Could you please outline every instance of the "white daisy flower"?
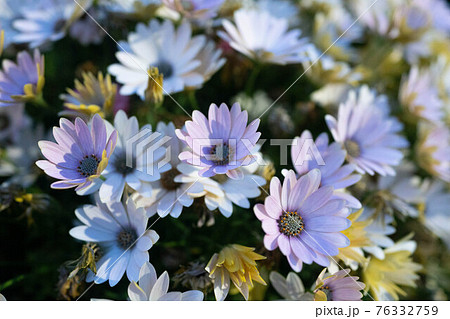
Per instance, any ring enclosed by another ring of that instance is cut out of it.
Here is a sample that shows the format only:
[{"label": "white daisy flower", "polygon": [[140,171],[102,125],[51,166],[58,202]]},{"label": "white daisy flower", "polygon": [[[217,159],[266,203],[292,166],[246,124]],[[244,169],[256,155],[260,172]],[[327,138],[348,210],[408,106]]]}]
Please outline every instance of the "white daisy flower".
[{"label": "white daisy flower", "polygon": [[431,70],[424,69],[420,69],[416,66],[414,66],[406,77],[403,78],[399,93],[399,99],[403,107],[413,116],[427,120],[433,123],[439,124],[442,120],[443,116],[443,103],[439,97],[439,92],[437,87]]},{"label": "white daisy flower", "polygon": [[13,39],[17,33],[17,30],[13,26],[13,21],[21,16],[21,11],[24,7],[28,8],[34,4],[36,0],[20,0],[22,1],[14,0],[0,0],[0,30],[3,30],[5,34],[4,41],[4,47],[7,48],[13,41]]},{"label": "white daisy flower", "polygon": [[157,213],[160,217],[164,217],[170,214],[173,218],[178,218],[182,211],[183,207],[189,207],[193,204],[194,198],[202,196],[204,191],[203,186],[199,181],[198,170],[188,164],[183,163],[179,160],[178,156],[184,148],[184,144],[176,137],[174,124],[171,121],[168,125],[160,121],[157,126],[157,131],[166,136],[172,138],[165,144],[170,151],[170,164],[172,169],[162,174],[160,180],[150,183],[153,192],[151,196],[135,195],[137,205],[146,209],[148,218]]},{"label": "white daisy flower", "polygon": [[299,63],[305,60],[305,53],[308,43],[306,39],[300,37],[301,33],[300,29],[288,30],[289,20],[272,16],[269,12],[262,10],[251,10],[241,9],[234,12],[234,20],[235,24],[227,20],[222,21],[225,32],[219,31],[218,35],[230,45],[234,49],[250,58],[261,62],[285,65],[286,64]]},{"label": "white daisy flower", "polygon": [[90,205],[86,205],[76,210],[75,213],[77,217],[84,225],[72,228],[69,233],[73,237],[82,241],[99,243],[103,251],[103,255],[97,263],[97,273],[89,272],[86,278],[87,282],[93,282],[100,284],[108,280],[111,287],[116,285],[121,279],[126,271],[127,277],[130,281],[139,281],[139,272],[143,264],[149,260],[148,250],[158,241],[159,235],[153,230],[146,230],[148,220],[144,209],[140,208],[136,208],[134,203],[131,198],[127,200],[126,207],[120,202],[110,204],[109,207],[97,200],[97,206]]},{"label": "white daisy flower", "polygon": [[130,95],[136,93],[143,99],[145,98],[145,90],[147,89],[149,77],[146,71],[150,66],[157,67],[164,77],[163,83],[164,95],[182,91],[186,87],[197,87],[204,82],[204,76],[194,71],[203,63],[196,57],[205,46],[206,38],[202,35],[192,37],[191,25],[185,21],[176,31],[173,23],[167,20],[161,23],[153,19],[148,25],[138,24],[135,32],[131,32],[128,37],[128,42],[120,42],[120,47],[126,50],[117,52],[116,56],[120,63],[109,66],[108,71],[123,85],[120,91],[121,95]]},{"label": "white daisy flower", "polygon": [[201,291],[195,290],[191,290],[183,293],[181,292],[168,292],[170,280],[167,271],[166,271],[158,278],[155,270],[152,264],[146,261],[140,270],[139,277],[139,283],[131,282],[128,288],[128,295],[131,301],[203,301],[204,295]]},{"label": "white daisy flower", "polygon": [[205,203],[206,207],[211,211],[212,211],[218,208],[222,215],[228,218],[232,215],[233,209],[233,204],[243,208],[250,208],[250,204],[249,199],[258,197],[261,193],[260,187],[264,186],[266,184],[266,180],[262,177],[254,173],[259,169],[259,164],[261,161],[262,156],[259,152],[254,154],[260,159],[247,166],[240,167],[244,175],[242,179],[238,180],[229,178],[225,174],[217,175],[211,178],[202,178],[198,181],[203,184],[204,189]]},{"label": "white daisy flower", "polygon": [[[84,12],[75,1],[65,0],[39,0],[34,2],[32,6],[26,6],[22,7],[22,12],[23,18],[15,20],[13,23],[14,28],[18,30],[18,34],[13,39],[15,43],[29,43],[30,48],[36,48],[48,42],[54,42],[60,40],[66,35],[67,29],[71,23],[78,19]],[[86,11],[91,5],[93,0],[79,0],[78,2]]]},{"label": "white daisy flower", "polygon": [[[160,161],[165,154],[166,150],[163,144],[159,143],[156,139],[151,140],[151,126],[147,125],[139,129],[139,125],[136,117],[128,118],[125,112],[121,110],[117,112],[114,121],[114,127],[118,134],[117,144],[115,149],[109,160],[107,168],[102,172],[105,180],[100,187],[99,194],[101,201],[105,203],[117,201],[120,201],[126,185],[142,196],[149,197],[152,195],[152,188],[150,183],[160,179],[162,172],[166,172],[170,169],[170,165],[160,165]],[[129,146],[132,140],[139,136],[140,133],[143,136],[137,139],[130,154]],[[144,143],[143,138],[150,139],[141,150],[137,145]],[[132,166],[127,165],[127,155],[131,157]]]}]

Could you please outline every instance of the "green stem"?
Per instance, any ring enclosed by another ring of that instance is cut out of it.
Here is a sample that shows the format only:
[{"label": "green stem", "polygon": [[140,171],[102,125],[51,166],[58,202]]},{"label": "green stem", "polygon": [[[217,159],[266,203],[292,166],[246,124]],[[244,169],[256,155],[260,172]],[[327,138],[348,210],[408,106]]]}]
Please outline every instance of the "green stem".
[{"label": "green stem", "polygon": [[261,68],[259,63],[255,63],[251,73],[247,80],[246,87],[245,91],[248,96],[252,96],[254,92],[253,93],[255,85],[256,81],[256,80],[260,72]]},{"label": "green stem", "polygon": [[199,108],[198,102],[195,94],[195,90],[190,90],[186,93],[188,94],[188,98],[190,102],[192,108],[198,110]]},{"label": "green stem", "polygon": [[42,94],[39,94],[30,102],[34,104],[37,106],[43,107],[48,109],[49,105],[44,99]]}]

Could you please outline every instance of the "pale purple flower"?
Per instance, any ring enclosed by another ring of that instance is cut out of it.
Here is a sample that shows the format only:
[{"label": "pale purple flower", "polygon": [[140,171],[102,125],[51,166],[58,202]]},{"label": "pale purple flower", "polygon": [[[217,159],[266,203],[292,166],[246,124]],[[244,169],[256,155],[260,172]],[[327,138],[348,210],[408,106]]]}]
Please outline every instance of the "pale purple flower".
[{"label": "pale purple flower", "polygon": [[349,211],[345,206],[346,202],[341,199],[333,199],[333,187],[329,186],[320,187],[321,175],[319,169],[314,169],[297,179],[293,170],[288,171],[282,186],[278,177],[272,178],[270,186],[270,195],[265,200],[264,204],[258,204],[253,208],[257,218],[262,221],[262,227],[266,234],[264,238],[264,246],[271,251],[279,247],[281,251],[287,258],[292,269],[298,272],[302,269],[303,262],[309,264],[315,262],[325,267],[329,265],[329,256],[336,256],[339,252],[339,248],[347,247],[350,243],[349,239],[340,232],[350,227],[351,223],[347,218]]},{"label": "pale purple flower", "polygon": [[405,148],[408,144],[407,140],[398,134],[403,128],[402,124],[394,117],[389,116],[389,107],[385,95],[378,96],[366,86],[362,86],[358,91],[350,91],[347,100],[339,106],[337,119],[330,115],[326,115],[325,119],[330,130],[335,140],[342,145],[347,152],[347,159],[350,163],[355,164],[357,171],[362,174],[365,172],[371,175],[377,173],[381,175],[395,175],[395,170],[391,167],[398,165],[402,161],[403,155],[399,148]]},{"label": "pale purple flower", "polygon": [[[343,165],[346,157],[346,151],[341,148],[340,144],[335,142],[329,145],[328,135],[325,133],[320,134],[314,142],[316,148],[320,155],[319,159],[312,157],[309,151],[308,143],[313,142],[312,135],[307,129],[301,136],[295,138],[291,150],[291,155],[294,167],[298,175],[301,176],[316,168],[320,170],[321,174],[321,186],[332,186],[336,190],[341,190],[355,184],[361,179],[361,175],[353,173],[356,167],[352,164]],[[340,197],[348,201],[349,207],[356,208],[361,208],[361,204],[356,198],[349,194],[340,191],[335,193],[335,196]],[[324,160],[320,164],[319,160]]]},{"label": "pale purple flower", "polygon": [[426,69],[420,69],[415,65],[410,71],[408,75],[402,79],[402,81],[399,92],[399,99],[403,107],[414,116],[427,120],[435,124],[439,124],[442,120],[444,115],[443,108],[443,103],[439,97],[439,92],[431,71]]},{"label": "pale purple flower", "polygon": [[[19,102],[27,99],[27,97],[31,98],[33,93],[34,94],[40,93],[44,84],[43,82],[44,72],[44,57],[36,48],[33,55],[25,51],[19,52],[17,56],[17,64],[9,60],[3,60],[2,69],[0,72],[0,107],[7,105],[16,104]],[[28,90],[24,90],[26,86]]]},{"label": "pale purple flower", "polygon": [[53,132],[56,143],[49,141],[39,141],[40,150],[47,160],[41,160],[36,162],[37,166],[44,170],[47,175],[60,180],[52,184],[51,187],[57,189],[66,189],[76,187],[76,191],[80,191],[85,189],[93,184],[107,165],[109,159],[115,147],[117,139],[117,133],[115,130],[108,138],[105,124],[103,119],[97,113],[93,118],[90,128],[82,119],[76,117],[75,124],[64,118],[60,118],[60,127],[54,127]]},{"label": "pale purple flower", "polygon": [[360,301],[363,295],[360,291],[365,288],[365,284],[361,282],[357,281],[360,277],[353,276],[349,276],[350,270],[348,269],[343,269],[323,279],[325,275],[323,271],[317,281],[315,292],[316,296],[319,291],[325,294],[327,301]]},{"label": "pale purple flower", "polygon": [[199,175],[203,177],[211,177],[217,174],[226,174],[229,178],[240,179],[244,176],[239,167],[251,164],[255,158],[251,153],[259,138],[262,133],[257,132],[260,120],[256,119],[247,126],[248,115],[246,111],[241,111],[241,106],[237,103],[232,105],[231,112],[226,104],[222,103],[219,108],[215,103],[210,105],[208,119],[200,111],[193,111],[192,120],[185,123],[185,130],[175,130],[179,139],[189,146],[191,150],[182,152],[179,156],[180,160],[203,168],[199,171]]}]

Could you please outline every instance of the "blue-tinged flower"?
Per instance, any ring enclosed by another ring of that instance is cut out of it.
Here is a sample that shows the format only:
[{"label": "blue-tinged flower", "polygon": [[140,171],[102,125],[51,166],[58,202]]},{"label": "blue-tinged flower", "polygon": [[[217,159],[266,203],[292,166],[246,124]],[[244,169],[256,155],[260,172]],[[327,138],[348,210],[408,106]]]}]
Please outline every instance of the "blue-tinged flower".
[{"label": "blue-tinged flower", "polygon": [[[329,140],[326,133],[320,134],[314,142],[317,149],[320,155],[320,158],[311,157],[310,151],[309,142],[313,142],[312,136],[310,132],[306,130],[302,133],[301,137],[295,137],[291,150],[291,155],[295,170],[299,176],[303,175],[315,168],[319,169],[321,173],[321,186],[331,186],[336,190],[341,190],[355,184],[361,179],[361,175],[353,173],[356,167],[352,164],[343,165],[346,157],[346,151],[341,148],[340,144],[336,143],[329,144]],[[335,197],[340,197],[348,201],[349,207],[356,208],[361,208],[361,204],[356,198],[349,194],[340,191],[335,193]],[[323,160],[323,162],[319,163],[319,160]]]},{"label": "blue-tinged flower", "polygon": [[17,54],[17,64],[9,60],[4,60],[2,65],[3,67],[0,73],[0,107],[7,105],[16,104],[19,102],[23,102],[34,99],[40,96],[45,83],[44,74],[44,56],[36,49],[32,57],[26,50]]},{"label": "blue-tinged flower", "polygon": [[219,36],[233,48],[248,57],[264,63],[278,64],[282,65],[303,62],[306,58],[305,51],[309,44],[305,38],[300,38],[301,33],[300,29],[288,30],[289,22],[287,19],[274,17],[268,12],[264,10],[253,10],[241,9],[234,12],[234,20],[235,24],[227,20],[222,21],[225,32],[219,31]]},{"label": "blue-tinged flower", "polygon": [[427,120],[438,125],[443,119],[443,103],[439,97],[439,93],[437,85],[435,85],[432,72],[430,70],[420,69],[417,67],[413,67],[407,77],[403,78],[399,93],[399,99],[403,107],[412,115],[419,118]]},{"label": "blue-tinged flower", "polygon": [[13,21],[13,26],[19,32],[14,37],[13,41],[16,43],[28,43],[31,48],[39,47],[48,42],[54,42],[60,40],[66,35],[68,27],[84,13],[83,9],[86,10],[91,6],[93,0],[78,0],[77,2],[65,0],[35,0],[31,6],[24,6],[21,12],[23,17]]},{"label": "blue-tinged flower", "polygon": [[[139,129],[139,125],[136,117],[132,117],[128,118],[125,112],[121,110],[116,115],[114,121],[114,127],[117,131],[118,137],[116,147],[103,174],[105,180],[100,187],[99,194],[101,201],[105,203],[117,201],[120,201],[126,186],[143,196],[150,197],[152,194],[152,185],[148,182],[153,182],[160,179],[161,173],[167,171],[171,168],[170,165],[162,165],[159,168],[159,162],[165,155],[165,147],[156,139],[151,139],[151,126],[147,125]],[[128,148],[135,138],[136,147],[131,149]],[[143,141],[145,139],[149,140],[145,142],[145,147],[139,147]]]},{"label": "blue-tinged flower", "polygon": [[210,105],[208,119],[200,111],[194,111],[192,117],[193,121],[187,121],[185,130],[176,130],[177,137],[192,149],[184,152],[179,155],[180,159],[192,165],[201,166],[203,169],[199,171],[199,175],[203,177],[211,177],[217,174],[227,174],[228,178],[241,179],[244,175],[238,168],[251,164],[255,159],[251,152],[254,148],[261,134],[257,131],[260,120],[256,119],[247,126],[248,116],[246,111],[241,111],[241,106],[237,103],[232,105],[231,112],[226,104],[222,103],[219,108],[214,104]]},{"label": "blue-tinged flower", "polygon": [[450,130],[444,125],[439,126],[422,126],[419,131],[420,137],[416,150],[416,154],[420,166],[432,175],[437,177],[450,184]]},{"label": "blue-tinged flower", "polygon": [[36,162],[37,166],[44,170],[47,175],[60,180],[52,184],[51,187],[57,189],[66,189],[76,187],[76,191],[80,191],[84,190],[95,182],[97,183],[98,178],[107,165],[110,157],[115,147],[117,139],[117,132],[113,131],[108,138],[108,135],[104,121],[97,113],[93,119],[90,128],[81,118],[76,118],[75,124],[66,119],[61,118],[60,123],[60,127],[54,127],[53,133],[56,143],[49,141],[39,141],[40,150],[47,160],[41,160]]},{"label": "blue-tinged flower", "polygon": [[176,30],[173,23],[167,20],[162,23],[153,19],[148,25],[138,24],[135,32],[131,32],[128,37],[128,42],[120,42],[120,51],[115,54],[120,63],[109,66],[108,70],[123,86],[120,90],[121,95],[131,95],[135,93],[144,99],[149,80],[147,70],[151,67],[156,67],[163,76],[164,95],[182,91],[187,87],[199,87],[204,81],[204,76],[194,70],[207,61],[201,61],[198,55],[207,42],[204,35],[192,36],[191,26],[188,22],[184,22]]},{"label": "blue-tinged flower", "polygon": [[286,256],[291,267],[297,272],[301,271],[303,263],[311,264],[315,262],[325,267],[329,265],[329,256],[335,256],[339,254],[339,248],[347,247],[350,243],[347,237],[340,232],[350,227],[351,223],[347,218],[349,212],[345,201],[341,199],[333,199],[333,186],[320,186],[321,174],[317,168],[297,179],[295,173],[291,169],[286,175],[283,184],[276,177],[271,180],[270,189],[270,195],[265,200],[264,204],[258,204],[253,208],[257,218],[262,221],[262,227],[266,234],[264,238],[264,245],[269,250],[273,250],[279,247],[282,253]]},{"label": "blue-tinged flower", "polygon": [[371,175],[377,173],[381,175],[395,175],[395,171],[392,166],[399,165],[403,157],[402,153],[399,149],[408,146],[407,140],[399,134],[403,127],[401,123],[394,117],[389,116],[389,107],[385,96],[376,96],[374,92],[369,90],[368,86],[363,86],[358,91],[350,91],[347,100],[339,106],[337,119],[330,115],[326,115],[325,119],[330,130],[334,138],[347,152],[347,160],[356,166],[356,170],[362,174],[366,172]]},{"label": "blue-tinged flower", "polygon": [[90,205],[86,205],[76,210],[75,213],[77,217],[84,225],[78,226],[71,229],[69,233],[73,237],[80,240],[88,242],[98,243],[102,249],[103,255],[97,263],[97,270],[96,275],[90,270],[86,278],[86,282],[94,282],[99,284],[109,280],[110,286],[115,286],[120,280],[126,272],[127,276],[130,281],[138,281],[140,268],[149,260],[148,250],[159,240],[159,235],[153,230],[146,230],[147,226],[148,218],[143,208],[136,208],[134,202],[129,198],[125,206],[120,202],[108,205],[102,204],[98,199],[96,206]]}]

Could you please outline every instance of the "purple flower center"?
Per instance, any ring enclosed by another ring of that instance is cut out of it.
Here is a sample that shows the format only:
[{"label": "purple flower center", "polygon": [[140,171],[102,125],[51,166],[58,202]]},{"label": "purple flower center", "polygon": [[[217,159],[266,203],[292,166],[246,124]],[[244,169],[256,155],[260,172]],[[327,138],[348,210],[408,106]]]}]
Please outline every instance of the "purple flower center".
[{"label": "purple flower center", "polygon": [[323,286],[318,289],[319,290],[320,290],[324,292],[327,298],[327,301],[332,301],[332,294],[330,289],[329,286]]},{"label": "purple flower center", "polygon": [[124,229],[118,233],[117,238],[117,239],[119,246],[125,250],[129,248],[134,244],[137,239],[137,235],[135,230],[132,228],[126,228],[128,229]]},{"label": "purple flower center", "polygon": [[301,234],[304,229],[304,223],[302,217],[296,212],[284,212],[278,221],[279,229],[280,232],[287,236],[291,236],[295,237]]},{"label": "purple flower center", "polygon": [[163,74],[163,76],[165,80],[169,78],[173,75],[173,68],[171,64],[163,60],[158,63],[157,63],[156,67],[157,67],[160,74]]},{"label": "purple flower center", "polygon": [[347,140],[344,142],[344,146],[349,156],[355,158],[360,156],[361,152],[360,147],[358,143],[352,140]]},{"label": "purple flower center", "polygon": [[82,176],[87,177],[91,176],[96,174],[98,166],[101,161],[98,159],[96,155],[87,155],[79,162],[79,166],[77,168],[78,171]]},{"label": "purple flower center", "polygon": [[212,156],[211,161],[215,163],[217,165],[226,165],[229,163],[230,151],[228,144],[224,143],[222,144],[212,146],[210,155],[211,154]]}]

